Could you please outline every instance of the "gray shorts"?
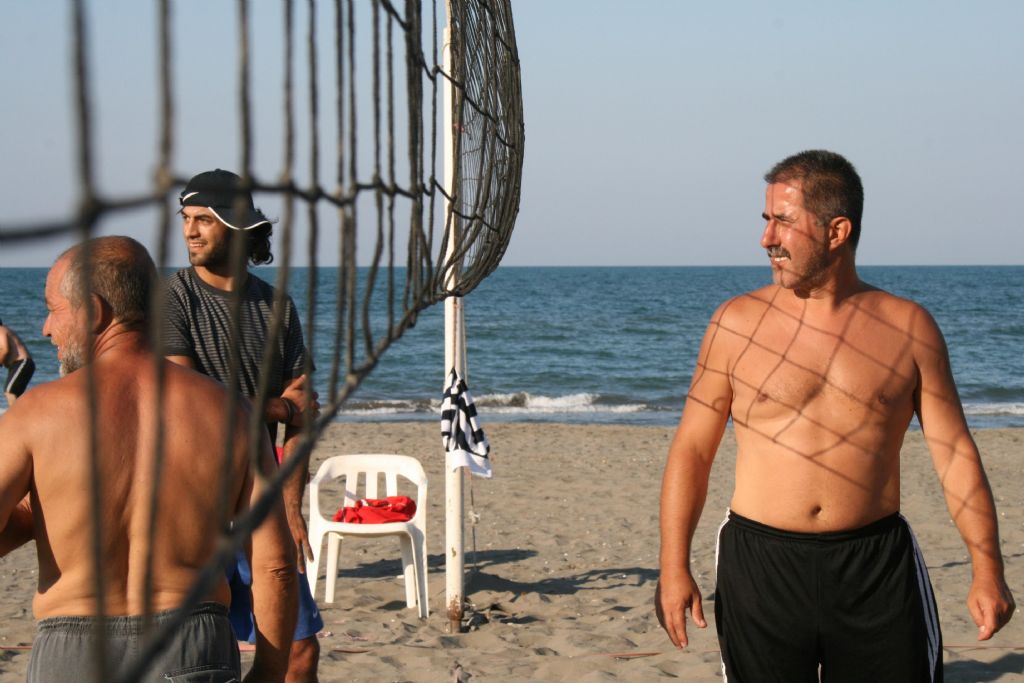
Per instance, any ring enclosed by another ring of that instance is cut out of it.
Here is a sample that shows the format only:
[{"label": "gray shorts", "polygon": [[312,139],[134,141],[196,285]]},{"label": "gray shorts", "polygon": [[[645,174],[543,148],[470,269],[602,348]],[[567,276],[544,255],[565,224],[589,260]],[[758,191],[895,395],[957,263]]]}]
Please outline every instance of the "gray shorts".
[{"label": "gray shorts", "polygon": [[[174,635],[171,642],[149,667],[143,681],[181,683],[233,683],[241,680],[239,651],[228,616],[228,608],[217,603],[202,603],[195,607]],[[33,644],[27,674],[28,683],[53,683],[73,680],[96,681],[96,631],[98,619],[94,617],[54,617],[39,621],[37,636]],[[108,665],[119,671],[135,663],[145,644],[142,616],[107,617],[103,623],[108,649]],[[157,628],[175,615],[175,610],[152,615],[151,628]]]}]

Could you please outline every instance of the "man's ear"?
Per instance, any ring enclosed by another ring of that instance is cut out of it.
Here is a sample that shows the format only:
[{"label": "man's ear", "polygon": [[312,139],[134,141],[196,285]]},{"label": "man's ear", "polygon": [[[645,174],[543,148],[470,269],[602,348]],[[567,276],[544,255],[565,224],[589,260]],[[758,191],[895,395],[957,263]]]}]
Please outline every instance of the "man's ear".
[{"label": "man's ear", "polygon": [[852,232],[852,222],[846,217],[840,216],[831,220],[828,226],[828,237],[830,249],[837,249],[847,242]]},{"label": "man's ear", "polygon": [[114,319],[112,308],[108,302],[102,297],[92,292],[89,297],[89,301],[92,308],[92,330],[93,334],[97,334],[111,325]]}]

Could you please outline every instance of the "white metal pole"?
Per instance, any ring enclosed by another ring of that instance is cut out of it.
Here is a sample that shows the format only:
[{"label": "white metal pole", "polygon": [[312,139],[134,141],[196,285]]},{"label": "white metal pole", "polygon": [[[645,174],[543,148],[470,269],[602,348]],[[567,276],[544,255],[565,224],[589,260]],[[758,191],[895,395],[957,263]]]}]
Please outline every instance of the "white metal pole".
[{"label": "white metal pole", "polygon": [[[460,633],[463,613],[464,573],[464,535],[463,512],[464,508],[463,475],[460,468],[453,471],[446,466],[445,508],[446,512],[446,598],[449,633]],[[451,368],[457,368],[461,374],[464,368],[464,350],[462,340],[462,303],[459,297],[450,296],[445,299],[445,383]],[[450,81],[442,77],[442,93],[444,156],[444,186],[450,194],[454,191],[454,157],[452,98]],[[448,74],[452,74],[451,26],[451,3],[446,1],[446,20],[443,38],[443,69]],[[450,231],[445,262],[449,261],[454,253],[456,242],[455,238],[456,222],[453,216],[448,224]],[[450,289],[455,285],[458,274],[453,267],[447,275],[446,286]],[[443,203],[444,216],[447,222],[451,214],[451,209],[447,197]]]}]

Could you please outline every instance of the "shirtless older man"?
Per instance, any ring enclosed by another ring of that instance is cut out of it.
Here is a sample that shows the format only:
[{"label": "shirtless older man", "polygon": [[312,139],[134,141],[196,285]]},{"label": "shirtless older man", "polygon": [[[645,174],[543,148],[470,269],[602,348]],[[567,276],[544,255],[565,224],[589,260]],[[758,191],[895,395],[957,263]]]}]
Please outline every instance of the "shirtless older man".
[{"label": "shirtless older man", "polygon": [[[151,500],[157,415],[156,360],[147,339],[150,286],[157,280],[153,262],[140,244],[126,237],[103,237],[73,248],[58,257],[47,278],[44,295],[49,313],[42,331],[56,345],[62,378],[30,391],[0,418],[0,529],[13,517],[26,514],[24,498],[29,494],[40,575],[32,609],[40,622],[28,670],[29,681],[64,681],[72,671],[88,676],[94,672],[97,630],[103,628],[112,666],[122,667],[136,657],[144,623],[147,556],[152,556],[151,604],[156,625],[175,616],[201,567],[210,560],[226,520],[221,513],[238,514],[260,495],[263,486],[248,464],[247,408],[239,408],[234,418],[230,463],[225,468],[216,446],[224,442],[226,390],[220,383],[164,360],[163,458],[156,511]],[[252,537],[253,592],[260,636],[248,681],[283,681],[294,622],[296,596],[294,554],[282,505],[278,502]],[[203,672],[203,680],[230,681],[240,678],[238,650],[226,612],[230,596],[226,580],[221,579],[198,606],[188,608],[189,614],[162,655],[150,665],[148,681],[180,680],[174,677]],[[97,453],[101,508],[102,603],[97,599],[93,549],[88,380],[84,365],[90,363],[95,380]],[[274,469],[269,441],[262,437],[261,462],[268,472]],[[147,526],[155,513],[158,531],[151,539]],[[209,482],[223,482],[227,508],[220,507],[221,486]],[[100,605],[107,618],[98,620]]]},{"label": "shirtless older man", "polygon": [[729,681],[818,681],[840,681],[907,682],[942,680],[941,637],[926,567],[900,508],[899,457],[904,434],[916,412],[955,523],[970,552],[974,575],[967,602],[982,639],[989,638],[1010,619],[1015,605],[1004,578],[993,497],[954,384],[945,343],[936,323],[922,307],[861,282],[854,265],[864,197],[860,179],[849,161],[831,152],[809,151],[785,159],[768,173],[762,245],[768,252],[774,284],[727,301],[711,317],[678,429],[670,449],[662,485],[660,582],[655,601],[659,619],[676,647],[687,645],[686,609],[699,627],[706,627],[700,593],[689,567],[691,540],[704,504],[712,462],[730,416],[737,441],[736,482],[728,516],[719,533],[715,613],[725,675]]}]

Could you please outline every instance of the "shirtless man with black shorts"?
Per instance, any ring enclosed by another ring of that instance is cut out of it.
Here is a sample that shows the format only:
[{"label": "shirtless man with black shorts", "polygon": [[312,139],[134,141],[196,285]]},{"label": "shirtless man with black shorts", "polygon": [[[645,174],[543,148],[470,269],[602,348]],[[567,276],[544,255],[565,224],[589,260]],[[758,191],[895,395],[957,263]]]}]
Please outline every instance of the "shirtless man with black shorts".
[{"label": "shirtless man with black shorts", "polygon": [[[246,510],[266,488],[249,461],[248,408],[244,398],[232,418],[232,445],[227,464],[217,445],[225,443],[227,391],[221,383],[161,358],[163,406],[158,415],[157,361],[148,339],[150,293],[157,271],[143,246],[127,237],[103,237],[89,241],[88,252],[80,245],[59,256],[46,279],[45,294],[48,315],[42,331],[56,345],[62,378],[33,388],[0,418],[0,543],[3,553],[34,536],[40,573],[32,610],[40,622],[28,669],[29,682],[95,680],[97,643],[107,645],[109,665],[117,670],[134,662],[149,628],[187,614],[163,653],[150,662],[146,681],[193,680],[234,682],[240,679],[238,647],[228,618],[229,588],[223,574],[198,605],[182,605],[199,571],[210,561],[229,519]],[[297,595],[294,552],[282,502],[279,497],[252,536],[253,599],[258,629],[255,659],[245,681],[284,681],[295,618]],[[266,474],[276,470],[268,437],[261,433],[260,468]],[[158,476],[153,475],[158,416],[163,425],[163,462]],[[93,510],[92,447],[95,442],[101,509]],[[96,581],[94,535],[99,532],[102,581]],[[95,384],[95,413],[90,410],[89,367]],[[152,498],[153,476],[159,481],[155,507]],[[91,528],[95,512],[101,525],[97,533]],[[156,515],[156,534],[149,531],[151,516]]]},{"label": "shirtless man with black shorts", "polygon": [[719,532],[715,614],[725,676],[730,683],[755,681],[804,682],[821,681],[917,682],[942,680],[941,635],[926,568],[907,521],[900,515],[899,459],[903,437],[915,413],[919,420],[953,518],[970,554],[974,576],[966,603],[984,641],[1009,621],[1015,605],[1005,581],[993,497],[962,410],[942,333],[925,308],[860,281],[854,264],[864,198],[859,176],[846,159],[828,151],[808,151],[783,160],[768,175],[762,241],[772,268],[773,284],[727,301],[713,314],[702,344],[682,417],[668,456],[662,485],[660,580],[655,602],[659,619],[675,646],[687,645],[686,609],[698,627],[706,627],[700,591],[690,571],[691,541],[705,501],[712,462],[729,419],[733,421],[737,447],[735,487],[728,515]]}]

